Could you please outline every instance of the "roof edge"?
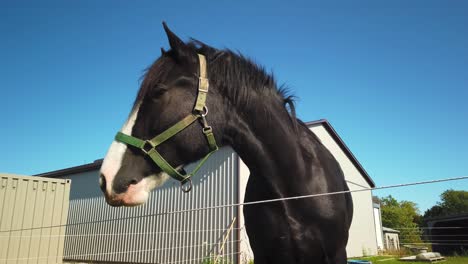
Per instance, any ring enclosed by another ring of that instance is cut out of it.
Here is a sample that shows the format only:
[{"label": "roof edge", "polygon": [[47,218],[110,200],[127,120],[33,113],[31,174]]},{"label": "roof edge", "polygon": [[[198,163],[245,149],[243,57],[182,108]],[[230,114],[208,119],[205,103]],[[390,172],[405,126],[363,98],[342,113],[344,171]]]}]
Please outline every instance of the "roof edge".
[{"label": "roof edge", "polygon": [[90,171],[98,169],[102,166],[103,159],[98,159],[91,163],[86,164],[68,168],[37,174],[32,176],[47,177],[52,178],[65,176],[67,175]]},{"label": "roof edge", "polygon": [[386,227],[382,227],[382,231],[384,232],[391,233],[401,233],[399,232],[401,231],[397,230],[390,228]]},{"label": "roof edge", "polygon": [[319,125],[323,125],[325,129],[326,129],[342,150],[351,161],[353,164],[364,177],[365,179],[371,187],[376,187],[375,183],[364,168],[344,142],[341,137],[340,137],[336,131],[328,121],[327,119],[322,119],[315,121],[305,122],[305,125],[310,128],[312,126]]}]

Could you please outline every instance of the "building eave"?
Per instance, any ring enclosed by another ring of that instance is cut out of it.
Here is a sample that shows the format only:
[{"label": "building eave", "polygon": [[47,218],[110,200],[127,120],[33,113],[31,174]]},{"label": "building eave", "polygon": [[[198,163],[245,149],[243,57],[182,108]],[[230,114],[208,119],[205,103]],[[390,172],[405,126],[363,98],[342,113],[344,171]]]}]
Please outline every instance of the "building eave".
[{"label": "building eave", "polygon": [[392,233],[399,234],[400,232],[400,231],[385,227],[382,227],[383,233]]},{"label": "building eave", "polygon": [[99,159],[91,163],[86,164],[64,169],[48,172],[37,174],[33,176],[35,176],[53,178],[66,176],[68,175],[81,173],[90,171],[97,170],[101,167],[103,159]]}]

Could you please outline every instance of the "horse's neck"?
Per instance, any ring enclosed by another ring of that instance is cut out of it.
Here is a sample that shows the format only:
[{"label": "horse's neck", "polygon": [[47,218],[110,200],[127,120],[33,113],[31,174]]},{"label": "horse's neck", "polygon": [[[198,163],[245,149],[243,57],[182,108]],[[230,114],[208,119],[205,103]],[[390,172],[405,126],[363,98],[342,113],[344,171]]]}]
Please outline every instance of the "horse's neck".
[{"label": "horse's neck", "polygon": [[[234,117],[232,121],[230,144],[240,156],[249,168],[251,175],[257,181],[264,182],[281,195],[286,195],[292,191],[294,183],[300,183],[304,181],[308,174],[306,167],[307,158],[304,154],[298,136],[293,132],[292,123],[288,115],[275,113],[266,113],[262,111],[258,111],[254,113],[243,115],[253,117],[248,120],[244,119],[239,116]],[[298,129],[305,129],[301,127]]]}]

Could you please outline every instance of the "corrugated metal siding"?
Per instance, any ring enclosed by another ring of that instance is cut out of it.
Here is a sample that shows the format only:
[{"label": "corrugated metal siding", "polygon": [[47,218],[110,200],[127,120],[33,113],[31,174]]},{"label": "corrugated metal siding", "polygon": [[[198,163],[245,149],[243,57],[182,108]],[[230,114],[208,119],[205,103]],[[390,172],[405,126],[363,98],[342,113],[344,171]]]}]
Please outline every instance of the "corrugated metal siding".
[{"label": "corrugated metal siding", "polygon": [[[225,237],[230,224],[237,215],[237,208],[233,207],[171,214],[163,213],[196,208],[201,208],[238,202],[238,156],[229,148],[223,148],[210,158],[193,180],[193,190],[189,193],[184,193],[180,190],[179,183],[171,180],[162,187],[152,192],[148,202],[142,206],[130,208],[123,207],[115,208],[106,204],[103,196],[72,200],[70,206],[65,246],[64,259],[71,260],[138,263],[200,263],[205,259],[217,254]],[[234,228],[227,238],[222,259],[233,263],[237,262],[238,243],[237,232]],[[191,170],[193,166],[188,166],[187,171]]]},{"label": "corrugated metal siding", "polygon": [[43,178],[5,174],[0,174],[0,263],[62,263],[62,257],[64,242],[65,226],[67,219],[69,192],[70,190],[70,181],[68,180]]}]

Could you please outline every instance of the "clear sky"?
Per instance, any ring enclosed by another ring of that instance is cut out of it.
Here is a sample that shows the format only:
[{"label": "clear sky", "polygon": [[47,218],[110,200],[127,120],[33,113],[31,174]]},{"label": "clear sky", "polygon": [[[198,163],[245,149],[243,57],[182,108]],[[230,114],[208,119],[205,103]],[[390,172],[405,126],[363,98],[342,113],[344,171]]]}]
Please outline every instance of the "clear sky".
[{"label": "clear sky", "polygon": [[[327,1],[326,5],[310,1],[163,1],[77,1],[0,1],[0,87],[1,91],[0,132],[1,144],[0,171],[21,174],[35,174],[79,165],[103,158],[114,135],[126,119],[137,91],[143,71],[160,53],[160,47],[169,47],[161,23],[164,19],[181,38],[194,37],[216,47],[238,50],[273,71],[279,83],[284,83],[298,96],[297,107],[298,116],[305,121],[327,118],[378,185],[383,185],[468,175],[468,1]],[[375,192],[376,196],[391,194],[397,198],[415,201],[423,210],[433,205],[442,191],[448,188],[468,190],[468,180],[441,184]]]}]

